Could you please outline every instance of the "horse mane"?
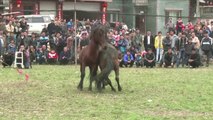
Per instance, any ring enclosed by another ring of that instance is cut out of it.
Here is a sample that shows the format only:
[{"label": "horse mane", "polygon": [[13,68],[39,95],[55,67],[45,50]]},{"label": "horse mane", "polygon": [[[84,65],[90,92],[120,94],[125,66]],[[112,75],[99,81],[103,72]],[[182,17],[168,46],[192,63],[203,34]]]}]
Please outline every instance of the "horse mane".
[{"label": "horse mane", "polygon": [[109,30],[109,25],[107,24],[103,25],[100,21],[96,21],[92,26],[91,28],[90,39],[91,40],[97,41],[100,40],[106,40],[107,42],[108,36],[107,38],[107,34]]}]

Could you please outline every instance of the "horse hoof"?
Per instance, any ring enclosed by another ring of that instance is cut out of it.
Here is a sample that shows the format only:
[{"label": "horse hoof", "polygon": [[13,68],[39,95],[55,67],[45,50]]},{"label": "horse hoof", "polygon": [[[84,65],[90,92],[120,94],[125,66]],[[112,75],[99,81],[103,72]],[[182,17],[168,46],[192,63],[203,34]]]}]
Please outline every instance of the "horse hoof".
[{"label": "horse hoof", "polygon": [[90,91],[92,91],[92,88],[87,89]]},{"label": "horse hoof", "polygon": [[81,91],[84,89],[80,86],[78,86],[77,89]]},{"label": "horse hoof", "polygon": [[120,87],[119,86],[118,91],[122,91],[122,88]]},{"label": "horse hoof", "polygon": [[114,89],[111,90],[114,92],[116,92],[116,90]]}]

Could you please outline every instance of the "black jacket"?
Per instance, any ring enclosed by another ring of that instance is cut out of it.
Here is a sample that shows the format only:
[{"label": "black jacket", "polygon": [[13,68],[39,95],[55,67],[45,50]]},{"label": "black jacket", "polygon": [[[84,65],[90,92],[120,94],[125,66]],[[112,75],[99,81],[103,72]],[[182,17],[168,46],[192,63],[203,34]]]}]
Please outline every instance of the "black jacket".
[{"label": "black jacket", "polygon": [[49,35],[51,35],[55,33],[55,29],[56,29],[55,23],[51,23],[47,25],[49,26],[47,28]]},{"label": "black jacket", "polygon": [[148,49],[149,48],[154,49],[154,41],[155,41],[153,36],[151,34],[150,39],[150,44],[148,44],[148,39],[147,34],[144,38],[144,45],[146,52]]}]

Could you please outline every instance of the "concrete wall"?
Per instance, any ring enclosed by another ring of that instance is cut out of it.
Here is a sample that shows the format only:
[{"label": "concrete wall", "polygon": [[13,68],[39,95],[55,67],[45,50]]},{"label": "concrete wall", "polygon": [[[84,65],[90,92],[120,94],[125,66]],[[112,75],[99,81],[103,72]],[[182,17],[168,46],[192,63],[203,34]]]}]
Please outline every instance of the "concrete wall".
[{"label": "concrete wall", "polygon": [[[164,35],[166,31],[166,29],[164,28],[165,22],[165,11],[166,9],[173,10],[181,10],[181,16],[183,17],[183,21],[185,24],[188,20],[189,12],[189,0],[156,0],[149,0],[148,12],[147,21],[147,29],[149,29],[154,33],[156,34],[158,31],[162,31]],[[172,18],[175,19],[176,21],[176,18]]]},{"label": "concrete wall", "polygon": [[[122,22],[126,23],[127,24],[129,28],[131,28],[135,26],[135,17],[134,12],[135,14],[134,7],[134,3],[133,5],[132,0],[113,0],[113,2],[112,3],[108,3],[108,10],[109,12],[113,10],[119,10],[119,21]],[[106,16],[109,17],[111,16]],[[109,18],[108,19],[109,21]]]},{"label": "concrete wall", "polygon": [[153,33],[157,32],[156,31],[156,16],[155,15],[157,14],[156,5],[156,0],[149,0],[149,4],[147,8],[146,24],[146,29],[147,31],[151,31]]},{"label": "concrete wall", "polygon": [[[113,0],[113,2],[108,3],[108,12],[113,12],[113,16],[115,17],[118,16],[118,21],[122,21],[122,16],[118,14],[121,13],[122,13],[123,9],[122,5],[123,6],[122,0]],[[107,19],[109,22],[110,18],[110,14],[107,15]],[[115,22],[114,20],[113,22]]]}]

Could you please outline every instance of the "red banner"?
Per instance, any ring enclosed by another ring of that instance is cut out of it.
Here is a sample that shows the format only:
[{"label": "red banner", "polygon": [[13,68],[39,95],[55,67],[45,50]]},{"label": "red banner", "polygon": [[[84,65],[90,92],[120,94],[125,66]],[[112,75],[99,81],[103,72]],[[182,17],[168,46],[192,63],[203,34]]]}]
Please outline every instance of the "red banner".
[{"label": "red banner", "polygon": [[105,24],[106,22],[106,15],[107,7],[107,3],[103,3],[102,6],[102,13],[103,11],[102,18],[102,23]]},{"label": "red banner", "polygon": [[62,18],[63,11],[62,8],[62,3],[59,3],[58,6],[58,19],[61,20]]},{"label": "red banner", "polygon": [[13,10],[13,5],[10,1],[9,6],[9,12],[12,12]]},{"label": "red banner", "polygon": [[39,13],[38,3],[36,3],[35,6],[35,14],[38,15]]}]

